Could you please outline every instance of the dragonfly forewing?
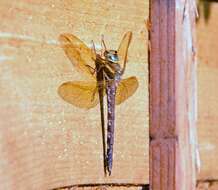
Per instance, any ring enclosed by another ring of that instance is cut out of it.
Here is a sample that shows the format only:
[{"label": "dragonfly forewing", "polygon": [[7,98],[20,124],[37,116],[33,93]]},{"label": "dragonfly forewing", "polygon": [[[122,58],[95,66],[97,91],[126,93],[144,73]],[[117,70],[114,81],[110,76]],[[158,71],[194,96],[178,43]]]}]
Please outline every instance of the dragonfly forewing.
[{"label": "dragonfly forewing", "polygon": [[59,36],[59,40],[61,44],[61,45],[65,52],[67,56],[68,57],[75,68],[76,70],[87,77],[91,80],[95,80],[95,76],[92,71],[95,67],[95,63],[96,57],[95,53],[88,47],[79,39],[75,36],[71,34],[62,34]]}]

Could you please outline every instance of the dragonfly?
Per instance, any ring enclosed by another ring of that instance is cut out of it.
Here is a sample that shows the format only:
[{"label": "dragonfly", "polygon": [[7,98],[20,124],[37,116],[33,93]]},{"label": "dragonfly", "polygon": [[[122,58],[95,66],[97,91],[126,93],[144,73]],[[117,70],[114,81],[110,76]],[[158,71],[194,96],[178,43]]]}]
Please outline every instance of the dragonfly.
[{"label": "dragonfly", "polygon": [[[112,171],[113,157],[114,134],[115,124],[115,105],[118,105],[122,103],[127,99],[134,94],[138,87],[138,81],[136,77],[132,76],[122,80],[122,76],[126,68],[128,50],[132,37],[132,32],[129,31],[125,33],[117,50],[108,50],[105,43],[103,34],[101,38],[101,50],[97,52],[93,40],[91,49],[82,41],[73,34],[66,33],[59,35],[59,40],[62,48],[76,70],[86,78],[86,81],[69,81],[65,82],[59,86],[58,91],[59,96],[65,101],[77,107],[87,109],[93,108],[100,102],[101,123],[104,165],[104,172],[110,176]],[[107,102],[107,131],[105,128],[104,97],[106,96]]]}]

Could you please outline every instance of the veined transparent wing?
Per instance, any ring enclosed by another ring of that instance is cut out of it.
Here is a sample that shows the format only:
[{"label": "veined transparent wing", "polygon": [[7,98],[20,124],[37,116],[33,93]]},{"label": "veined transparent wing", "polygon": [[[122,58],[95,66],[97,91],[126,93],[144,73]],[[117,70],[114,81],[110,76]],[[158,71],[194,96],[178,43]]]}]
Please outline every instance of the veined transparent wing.
[{"label": "veined transparent wing", "polygon": [[127,32],[126,32],[122,39],[120,44],[118,50],[117,50],[120,61],[119,62],[122,66],[122,68],[123,66],[125,71],[125,69],[127,58],[128,50],[132,37],[132,33],[133,32],[129,31]]},{"label": "veined transparent wing", "polygon": [[71,104],[77,107],[83,108],[87,108],[88,109],[94,107],[98,104],[99,100],[98,90],[95,82],[76,81],[70,81],[62,84],[58,89],[58,93],[62,98],[62,99]]},{"label": "veined transparent wing", "polygon": [[74,66],[77,70],[78,71],[84,75],[88,76],[90,80],[96,80],[96,77],[92,72],[91,68],[95,68],[95,62],[96,56],[94,52],[88,47],[78,38],[75,36],[71,34],[66,33],[60,35],[59,38],[60,43],[66,54]]},{"label": "veined transparent wing", "polygon": [[[94,107],[99,103],[99,99],[98,88],[103,88],[103,95],[105,95],[105,85],[102,83],[98,83],[98,87],[95,82],[75,81],[70,81],[62,84],[58,89],[58,93],[62,98],[62,99],[71,104],[77,107],[89,109]],[[138,87],[138,81],[136,77],[133,76],[126,79],[121,80],[117,88],[116,95],[116,105],[123,103],[123,102],[134,94]]]},{"label": "veined transparent wing", "polygon": [[118,105],[125,101],[127,99],[134,94],[137,89],[139,84],[138,85],[138,81],[136,77],[133,76],[122,80],[121,80],[117,88],[116,95],[116,105]]}]

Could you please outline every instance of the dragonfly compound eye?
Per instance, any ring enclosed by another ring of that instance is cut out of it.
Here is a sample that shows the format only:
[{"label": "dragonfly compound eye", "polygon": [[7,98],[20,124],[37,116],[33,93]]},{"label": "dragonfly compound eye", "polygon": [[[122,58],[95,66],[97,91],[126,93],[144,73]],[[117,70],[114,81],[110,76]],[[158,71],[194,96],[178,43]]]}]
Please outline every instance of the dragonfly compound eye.
[{"label": "dragonfly compound eye", "polygon": [[119,60],[118,56],[117,51],[113,50],[108,50],[110,51],[105,51],[104,54],[105,58],[109,61],[114,62],[120,61]]},{"label": "dragonfly compound eye", "polygon": [[114,55],[110,55],[110,60],[113,62],[119,61],[119,59],[117,55],[118,54],[112,54]]}]

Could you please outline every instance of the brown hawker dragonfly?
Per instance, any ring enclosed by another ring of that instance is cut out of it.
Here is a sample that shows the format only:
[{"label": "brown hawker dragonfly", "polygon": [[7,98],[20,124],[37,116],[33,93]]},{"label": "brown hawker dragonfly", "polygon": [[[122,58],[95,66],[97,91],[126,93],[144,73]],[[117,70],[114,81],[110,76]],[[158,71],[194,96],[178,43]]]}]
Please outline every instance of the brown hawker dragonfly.
[{"label": "brown hawker dragonfly", "polygon": [[[91,49],[86,46],[82,41],[72,34],[64,34],[60,35],[59,40],[63,49],[77,71],[87,76],[88,81],[69,81],[62,84],[58,89],[59,95],[67,102],[81,108],[91,108],[96,106],[100,102],[102,137],[103,143],[104,171],[110,175],[111,175],[113,158],[114,131],[115,123],[115,104],[118,105],[134,94],[138,87],[138,81],[134,76],[121,80],[121,77],[125,71],[127,59],[127,53],[132,36],[132,32],[127,32],[124,36],[119,46],[118,50],[107,50],[104,40],[102,35],[101,44],[102,48],[100,53],[97,53],[94,43]],[[105,130],[104,107],[104,95],[107,95],[107,146],[105,142]]]}]

